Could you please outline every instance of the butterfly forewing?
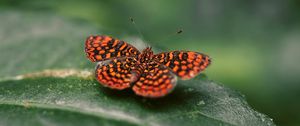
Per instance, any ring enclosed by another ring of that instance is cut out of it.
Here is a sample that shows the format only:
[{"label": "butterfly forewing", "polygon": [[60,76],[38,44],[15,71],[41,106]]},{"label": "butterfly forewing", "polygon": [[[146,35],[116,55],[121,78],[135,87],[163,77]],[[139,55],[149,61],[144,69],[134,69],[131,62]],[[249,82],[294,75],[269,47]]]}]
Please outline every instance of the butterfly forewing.
[{"label": "butterfly forewing", "polygon": [[140,77],[137,81],[133,87],[133,91],[138,95],[145,97],[153,97],[151,98],[161,97],[166,95],[171,92],[174,88],[176,84],[176,77],[166,66],[158,64],[159,63],[151,62],[153,63],[148,63],[143,70]]},{"label": "butterfly forewing", "polygon": [[197,52],[189,51],[173,51],[171,52],[166,52],[155,55],[155,60],[160,63],[166,66],[170,69],[171,69],[173,73],[174,73],[182,79],[184,80],[193,78],[194,77],[206,68],[210,63],[211,62],[209,57],[208,56]]},{"label": "butterfly forewing", "polygon": [[119,39],[114,39],[108,36],[91,36],[87,38],[85,42],[85,51],[88,58],[93,62],[95,62],[107,60],[113,58],[123,57],[126,56],[135,57],[139,55],[140,53],[136,48],[129,44],[123,41],[117,40]]},{"label": "butterfly forewing", "polygon": [[110,88],[114,89],[118,89],[121,90],[130,87],[132,83],[133,83],[138,79],[140,75],[139,71],[135,70],[136,60],[135,58],[129,57],[125,57],[121,58],[115,58],[108,61],[100,62],[98,64],[96,68],[96,74],[95,74],[98,81],[103,85]]}]

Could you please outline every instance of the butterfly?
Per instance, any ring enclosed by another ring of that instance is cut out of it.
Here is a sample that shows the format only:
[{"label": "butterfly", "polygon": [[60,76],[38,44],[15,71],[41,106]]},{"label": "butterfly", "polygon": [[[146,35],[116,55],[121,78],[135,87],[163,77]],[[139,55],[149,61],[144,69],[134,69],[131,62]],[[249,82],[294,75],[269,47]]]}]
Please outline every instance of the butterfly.
[{"label": "butterfly", "polygon": [[122,90],[130,87],[137,95],[145,97],[156,98],[162,97],[170,93],[176,85],[177,82],[176,75],[183,80],[187,80],[193,78],[207,67],[211,62],[210,57],[201,53],[190,51],[173,51],[154,54],[151,47],[147,47],[141,52],[136,48],[126,42],[103,35],[99,35],[95,36],[89,36],[85,42],[85,51],[88,59],[93,62],[98,62],[95,71],[95,76],[99,83],[106,87],[113,89]]}]

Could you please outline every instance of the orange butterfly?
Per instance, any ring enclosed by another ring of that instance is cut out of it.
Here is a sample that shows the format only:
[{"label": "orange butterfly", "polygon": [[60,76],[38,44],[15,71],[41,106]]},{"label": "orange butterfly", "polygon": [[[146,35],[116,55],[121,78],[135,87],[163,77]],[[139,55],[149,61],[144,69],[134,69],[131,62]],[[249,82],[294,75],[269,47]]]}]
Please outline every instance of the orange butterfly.
[{"label": "orange butterfly", "polygon": [[153,54],[150,46],[146,48],[141,52],[137,49],[131,45],[123,41],[106,36],[92,36],[88,37],[85,43],[85,51],[88,58],[93,62],[98,62],[95,74],[98,81],[104,86],[114,89],[122,90],[123,89],[132,87],[133,91],[138,95],[145,97],[155,98],[164,96],[172,91],[176,85],[177,80],[175,75],[179,76],[182,80],[190,79],[194,77],[206,68],[211,62],[210,58],[208,56],[201,53],[190,51],[177,51],[165,52],[157,54]]}]

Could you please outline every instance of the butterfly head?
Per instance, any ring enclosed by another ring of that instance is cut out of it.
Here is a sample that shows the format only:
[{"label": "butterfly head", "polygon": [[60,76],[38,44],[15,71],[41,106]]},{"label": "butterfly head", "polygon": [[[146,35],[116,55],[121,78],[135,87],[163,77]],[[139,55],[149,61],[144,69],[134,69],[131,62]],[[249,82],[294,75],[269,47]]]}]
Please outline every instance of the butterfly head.
[{"label": "butterfly head", "polygon": [[146,47],[139,56],[139,61],[142,62],[149,62],[152,58],[153,60],[154,55],[152,49],[152,47]]}]

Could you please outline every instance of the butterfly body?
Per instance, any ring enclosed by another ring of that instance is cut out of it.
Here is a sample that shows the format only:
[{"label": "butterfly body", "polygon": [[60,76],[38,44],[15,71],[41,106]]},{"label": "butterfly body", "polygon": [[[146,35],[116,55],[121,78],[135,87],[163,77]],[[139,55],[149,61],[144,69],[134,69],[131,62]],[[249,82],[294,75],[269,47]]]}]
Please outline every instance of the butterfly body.
[{"label": "butterfly body", "polygon": [[87,38],[85,45],[85,51],[89,59],[93,62],[99,62],[97,65],[95,75],[98,81],[104,86],[114,89],[122,90],[131,87],[136,94],[144,97],[148,97],[155,98],[164,96],[168,94],[173,90],[176,85],[176,76],[177,76],[184,80],[193,78],[207,67],[211,63],[210,58],[206,55],[199,53],[191,51],[179,51],[165,52],[157,54],[154,54],[151,47],[147,47],[141,52],[131,45],[125,42],[120,40],[114,39],[108,36],[91,36]]}]

